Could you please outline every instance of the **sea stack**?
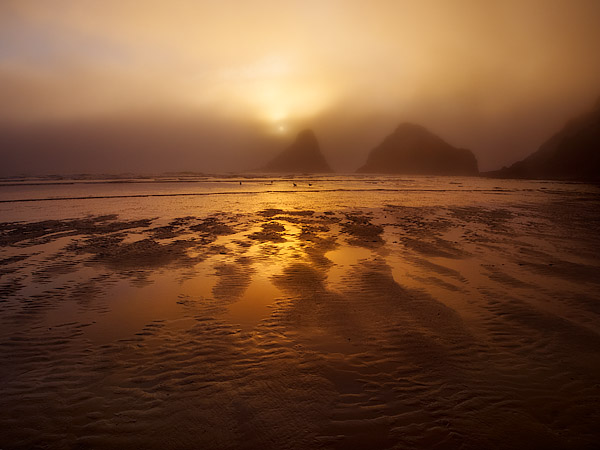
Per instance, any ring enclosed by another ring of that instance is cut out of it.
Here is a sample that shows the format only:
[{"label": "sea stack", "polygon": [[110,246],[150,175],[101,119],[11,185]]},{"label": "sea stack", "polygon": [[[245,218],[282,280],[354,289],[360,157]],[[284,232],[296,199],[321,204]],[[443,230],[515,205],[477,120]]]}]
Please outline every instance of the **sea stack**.
[{"label": "sea stack", "polygon": [[569,121],[562,129],[541,145],[539,149],[523,160],[496,171],[484,173],[485,176],[504,178],[559,179],[589,181],[595,181],[600,180],[600,98],[591,111]]},{"label": "sea stack", "polygon": [[409,123],[403,123],[380,144],[371,151],[365,164],[356,171],[362,173],[387,173],[404,174],[478,176],[477,160],[472,152],[466,149],[456,148],[446,142],[420,125]]},{"label": "sea stack", "polygon": [[322,153],[315,135],[312,130],[307,129],[300,132],[292,144],[269,162],[262,170],[266,172],[307,173],[330,173],[332,170]]}]

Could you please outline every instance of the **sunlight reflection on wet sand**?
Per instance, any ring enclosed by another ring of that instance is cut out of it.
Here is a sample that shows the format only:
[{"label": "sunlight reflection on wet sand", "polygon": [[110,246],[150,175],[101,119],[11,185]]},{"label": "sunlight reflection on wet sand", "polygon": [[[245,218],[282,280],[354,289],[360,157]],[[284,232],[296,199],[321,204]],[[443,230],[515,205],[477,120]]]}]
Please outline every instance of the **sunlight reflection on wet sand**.
[{"label": "sunlight reflection on wet sand", "polygon": [[[8,440],[26,448],[48,443],[63,449],[83,442],[88,447],[172,448],[171,442],[184,442],[185,446],[279,448],[294,442],[293,448],[351,448],[356,442],[378,442],[401,447],[461,446],[479,448],[546,443],[595,443],[599,396],[594,387],[600,374],[597,279],[599,244],[596,236],[585,232],[599,217],[584,192],[581,204],[570,195],[536,204],[517,196],[502,206],[469,206],[463,196],[443,205],[407,206],[403,200],[394,205],[384,193],[379,206],[358,207],[361,197],[352,199],[352,208],[329,209],[329,199],[320,198],[310,209],[283,209],[288,193],[272,197],[266,208],[189,217],[162,217],[154,221],[128,222],[116,217],[6,225],[2,250],[2,309],[0,320],[3,392],[0,417]],[[115,433],[130,426],[136,433]]]}]

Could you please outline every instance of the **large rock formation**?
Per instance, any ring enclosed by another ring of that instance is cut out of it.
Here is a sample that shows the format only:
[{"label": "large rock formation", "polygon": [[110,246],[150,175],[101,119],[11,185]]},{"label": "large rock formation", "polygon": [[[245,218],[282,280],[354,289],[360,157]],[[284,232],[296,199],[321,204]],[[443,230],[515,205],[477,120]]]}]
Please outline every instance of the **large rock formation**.
[{"label": "large rock formation", "polygon": [[359,168],[357,172],[366,173],[386,173],[409,174],[438,175],[478,175],[477,160],[471,151],[454,147],[444,141],[421,126],[409,123],[403,123],[379,145],[372,150],[365,165]]},{"label": "large rock formation", "polygon": [[540,146],[538,150],[523,160],[512,165],[496,171],[484,173],[485,176],[504,178],[565,179],[576,180],[600,180],[600,98],[593,110],[568,122],[561,130]]},{"label": "large rock formation", "polygon": [[293,143],[268,163],[262,170],[266,172],[305,173],[323,173],[332,172],[332,170],[322,154],[317,140],[312,130],[305,130],[300,132]]}]

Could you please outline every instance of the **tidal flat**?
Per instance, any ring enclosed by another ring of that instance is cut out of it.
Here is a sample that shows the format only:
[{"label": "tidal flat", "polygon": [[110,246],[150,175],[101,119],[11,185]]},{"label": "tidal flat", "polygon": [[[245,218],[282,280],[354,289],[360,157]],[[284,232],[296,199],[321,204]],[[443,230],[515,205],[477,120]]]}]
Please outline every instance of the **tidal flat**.
[{"label": "tidal flat", "polygon": [[6,183],[0,186],[0,448],[285,449],[368,449],[594,448],[600,437],[600,187],[582,184],[433,177],[330,177],[134,180],[130,182]]}]

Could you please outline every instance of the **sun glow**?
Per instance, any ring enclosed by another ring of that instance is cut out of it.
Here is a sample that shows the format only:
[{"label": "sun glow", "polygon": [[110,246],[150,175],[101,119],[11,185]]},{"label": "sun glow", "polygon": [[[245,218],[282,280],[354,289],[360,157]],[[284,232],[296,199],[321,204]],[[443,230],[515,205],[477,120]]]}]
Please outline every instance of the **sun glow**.
[{"label": "sun glow", "polygon": [[307,120],[317,116],[326,109],[332,106],[339,93],[335,83],[323,73],[309,70],[310,65],[304,63],[297,58],[293,60],[289,57],[272,55],[242,66],[226,68],[216,72],[212,94],[213,103],[226,114],[245,118],[252,117],[263,124],[271,132],[282,134],[288,131],[290,123]]},{"label": "sun glow", "polygon": [[332,103],[333,93],[324,83],[308,83],[292,80],[266,80],[257,86],[239,93],[248,105],[260,119],[270,124],[279,124],[283,121],[305,120],[317,115]]}]

